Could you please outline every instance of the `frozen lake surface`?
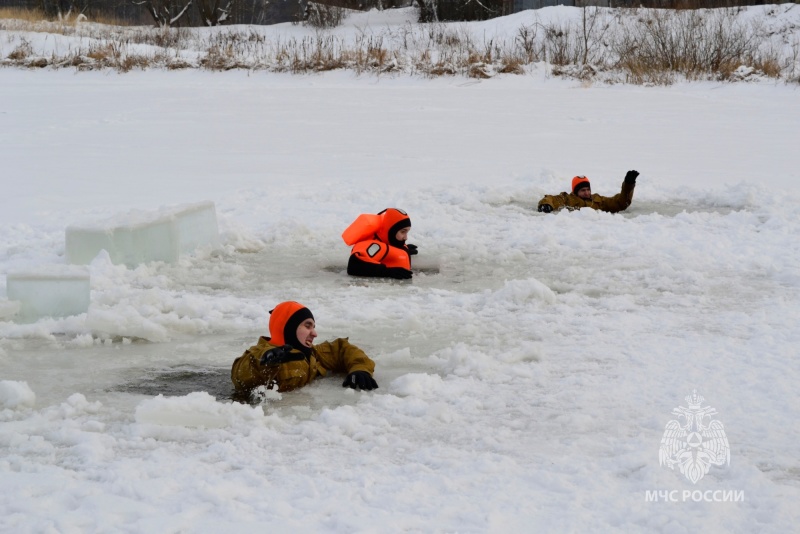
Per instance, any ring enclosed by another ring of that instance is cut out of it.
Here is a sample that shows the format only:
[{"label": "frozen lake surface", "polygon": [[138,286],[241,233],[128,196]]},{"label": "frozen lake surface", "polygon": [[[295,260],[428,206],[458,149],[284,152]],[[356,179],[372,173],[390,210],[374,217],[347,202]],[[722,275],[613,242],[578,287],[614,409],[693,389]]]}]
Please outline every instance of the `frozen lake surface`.
[{"label": "frozen lake surface", "polygon": [[[128,269],[100,255],[91,263],[91,304],[88,314],[25,325],[0,320],[0,532],[215,532],[256,528],[279,532],[789,532],[800,522],[798,351],[800,344],[800,181],[796,153],[800,95],[795,85],[686,83],[664,88],[586,86],[533,72],[486,81],[354,78],[345,73],[297,77],[248,73],[136,72],[124,75],[1,69],[0,79],[0,156],[4,194],[0,199],[0,273],[64,262],[64,228],[77,220],[109,218],[119,212],[211,200],[217,207],[222,245],[168,264],[155,262]],[[269,308],[291,298],[314,311],[321,340],[345,336],[375,359],[379,390],[363,393],[342,389],[339,376],[251,405],[231,401],[230,364],[266,330]],[[420,247],[413,281],[355,280],[344,274],[348,252],[339,235],[356,216],[394,206],[410,212],[412,242]],[[696,485],[658,461],[659,444],[673,412],[694,389],[716,410],[730,445],[730,465],[714,466]],[[615,194],[628,168],[640,171],[632,208],[618,215],[586,211],[545,215],[534,212],[540,196],[565,190],[574,174],[587,174],[596,193]],[[648,502],[648,492],[709,492],[711,501]],[[740,502],[713,502],[714,491],[741,493]]]}]

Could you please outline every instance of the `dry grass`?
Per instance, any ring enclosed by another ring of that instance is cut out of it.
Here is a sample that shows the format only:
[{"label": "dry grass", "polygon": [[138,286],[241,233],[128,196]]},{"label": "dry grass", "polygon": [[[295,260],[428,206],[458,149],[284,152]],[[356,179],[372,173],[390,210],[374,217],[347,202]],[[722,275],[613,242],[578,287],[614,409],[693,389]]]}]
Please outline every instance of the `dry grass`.
[{"label": "dry grass", "polygon": [[9,21],[13,20],[22,23],[38,23],[45,22],[56,23],[67,26],[72,26],[86,22],[90,22],[110,26],[129,26],[129,23],[116,17],[105,15],[99,15],[93,16],[91,20],[77,13],[69,13],[61,17],[47,17],[41,10],[35,9],[28,9],[8,7],[0,7],[0,20],[4,20]]},{"label": "dry grass", "polygon": [[12,19],[31,23],[46,20],[46,18],[42,12],[38,10],[23,9],[10,7],[0,7],[0,19]]},{"label": "dry grass", "polygon": [[91,17],[91,19],[87,19],[87,22],[90,22],[108,26],[129,27],[137,25],[129,21],[124,20],[117,17],[103,14],[99,14]]},{"label": "dry grass", "polygon": [[627,24],[621,38],[614,42],[614,53],[619,58],[615,66],[628,74],[628,80],[634,83],[669,83],[677,74],[691,80],[713,78],[721,80],[735,79],[741,67],[749,68],[763,76],[780,77],[781,70],[777,53],[769,48],[765,48],[760,37],[762,28],[756,23],[745,24],[739,22],[734,10],[699,11],[695,10],[673,11],[646,10],[638,18]]},{"label": "dry grass", "polygon": [[30,44],[27,40],[23,39],[22,38],[22,42],[8,55],[8,59],[14,61],[19,61],[21,62],[25,60],[33,54],[33,50]]},{"label": "dry grass", "polygon": [[346,69],[362,74],[403,73],[430,77],[455,75],[483,79],[500,74],[523,74],[531,64],[545,62],[553,75],[573,78],[589,83],[597,81],[666,85],[680,79],[740,80],[766,76],[796,82],[799,78],[800,40],[794,36],[793,52],[786,57],[770,44],[769,36],[756,22],[741,23],[733,9],[675,11],[639,9],[613,10],[586,8],[580,22],[522,25],[510,39],[477,38],[463,24],[410,24],[374,35],[363,32],[350,39],[324,31],[300,38],[268,38],[255,27],[238,27],[210,33],[183,28],[120,27],[114,25],[43,22],[39,19],[0,19],[0,29],[8,31],[11,40],[15,31],[37,31],[79,37],[78,44],[62,54],[43,59],[22,36],[10,41],[14,46],[0,64],[8,66],[95,69],[113,69],[124,72],[136,69],[161,68],[170,70],[196,68],[219,71],[241,69],[301,73]]}]

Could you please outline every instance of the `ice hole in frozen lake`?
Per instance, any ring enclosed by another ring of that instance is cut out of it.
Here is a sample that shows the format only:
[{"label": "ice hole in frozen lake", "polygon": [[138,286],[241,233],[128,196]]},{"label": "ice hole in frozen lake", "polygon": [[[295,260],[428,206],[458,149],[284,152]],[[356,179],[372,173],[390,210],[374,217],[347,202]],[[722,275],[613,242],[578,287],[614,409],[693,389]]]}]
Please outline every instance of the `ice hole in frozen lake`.
[{"label": "ice hole in frozen lake", "polygon": [[193,392],[205,391],[218,399],[227,399],[236,398],[233,386],[230,379],[230,367],[217,368],[188,365],[178,365],[173,367],[158,369],[151,369],[144,371],[142,376],[129,382],[117,386],[114,390],[130,393],[155,396],[160,394],[166,396],[183,396]]},{"label": "ice hole in frozen lake", "polygon": [[[148,396],[181,397],[196,392],[205,392],[214,397],[220,402],[231,401],[254,405],[264,404],[265,399],[256,393],[236,391],[230,379],[230,367],[205,367],[189,364],[183,364],[162,368],[154,368],[141,371],[139,376],[110,388],[114,391]],[[308,412],[306,417],[311,416],[325,406],[334,406],[357,402],[359,395],[351,395],[350,390],[341,388],[341,377],[333,374],[327,378],[318,380],[302,388],[284,393],[281,400],[271,400],[266,403],[275,409],[300,409]]]},{"label": "ice hole in frozen lake", "polygon": [[[412,266],[412,272],[416,273],[420,273],[428,275],[433,275],[440,274],[440,270],[438,266],[423,266],[419,267],[415,266]],[[347,270],[347,267],[343,265],[328,265],[323,268],[324,271],[339,274],[346,274]],[[387,278],[387,280],[393,280],[388,278]]]},{"label": "ice hole in frozen lake", "polygon": [[[645,215],[656,214],[668,217],[673,217],[682,213],[711,213],[725,215],[743,208],[720,205],[707,205],[699,203],[690,203],[676,199],[671,202],[640,201],[635,198],[629,208],[617,215],[630,218]],[[508,205],[525,212],[539,216],[547,216],[547,214],[541,214],[537,212],[537,202],[529,200],[512,200],[506,203],[489,203],[494,206]]]},{"label": "ice hole in frozen lake", "polygon": [[152,261],[176,262],[181,254],[189,253],[201,246],[218,247],[220,242],[214,203],[209,201],[200,203],[168,207],[148,212],[135,210],[101,221],[71,225],[66,228],[66,257],[70,264],[89,264],[102,249],[107,251],[112,262],[133,267],[141,263]]}]

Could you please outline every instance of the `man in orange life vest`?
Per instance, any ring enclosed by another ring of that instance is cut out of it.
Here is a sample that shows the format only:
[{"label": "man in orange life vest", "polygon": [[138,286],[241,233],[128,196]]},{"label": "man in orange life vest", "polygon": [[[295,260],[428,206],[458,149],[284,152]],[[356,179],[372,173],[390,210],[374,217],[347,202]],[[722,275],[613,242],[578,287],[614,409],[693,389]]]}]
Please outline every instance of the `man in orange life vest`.
[{"label": "man in orange life vest", "polygon": [[346,244],[352,247],[347,269],[347,273],[352,276],[385,277],[400,279],[410,279],[412,275],[410,260],[410,256],[417,253],[417,246],[405,244],[411,225],[410,219],[404,210],[388,208],[377,214],[362,214],[343,232],[342,237]]},{"label": "man in orange life vest", "polygon": [[308,308],[294,301],[279,303],[270,313],[269,326],[270,337],[260,337],[256,345],[252,346],[233,362],[231,373],[231,379],[238,393],[248,393],[255,388],[262,385],[281,392],[296,389],[306,385],[316,378],[325,376],[329,371],[347,373],[342,387],[365,390],[377,389],[378,385],[373,377],[374,363],[362,350],[344,338],[340,338],[314,345],[313,341],[317,336],[314,317]]}]

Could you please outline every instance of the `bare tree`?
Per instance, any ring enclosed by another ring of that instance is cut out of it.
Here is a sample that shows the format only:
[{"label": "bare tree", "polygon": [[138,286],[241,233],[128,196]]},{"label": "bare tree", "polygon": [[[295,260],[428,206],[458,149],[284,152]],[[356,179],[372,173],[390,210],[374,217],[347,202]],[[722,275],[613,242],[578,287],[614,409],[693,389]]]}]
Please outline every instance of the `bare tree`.
[{"label": "bare tree", "polygon": [[132,2],[136,5],[144,5],[158,26],[163,27],[171,27],[179,25],[179,21],[187,15],[193,0],[144,0],[141,2]]},{"label": "bare tree", "polygon": [[326,6],[357,10],[365,10],[376,9],[380,10],[412,6],[412,0],[313,0],[313,3]]},{"label": "bare tree", "polygon": [[608,29],[607,25],[603,26],[599,11],[597,7],[591,8],[585,5],[582,9],[581,39],[582,55],[582,64],[585,65],[593,61],[593,51],[596,45],[601,43],[605,34]]},{"label": "bare tree", "polygon": [[[197,5],[202,24],[206,26],[216,26],[222,24],[228,19],[234,0],[197,0]],[[220,5],[226,1],[224,8]]]},{"label": "bare tree", "polygon": [[514,0],[415,0],[420,9],[420,22],[445,21],[461,21],[484,20],[513,13]]},{"label": "bare tree", "polygon": [[77,16],[85,13],[91,6],[91,0],[40,0],[39,5],[43,13],[59,20],[65,20],[72,16]]},{"label": "bare tree", "polygon": [[419,10],[419,22],[434,22],[438,21],[437,13],[438,11],[438,0],[416,0]]}]

